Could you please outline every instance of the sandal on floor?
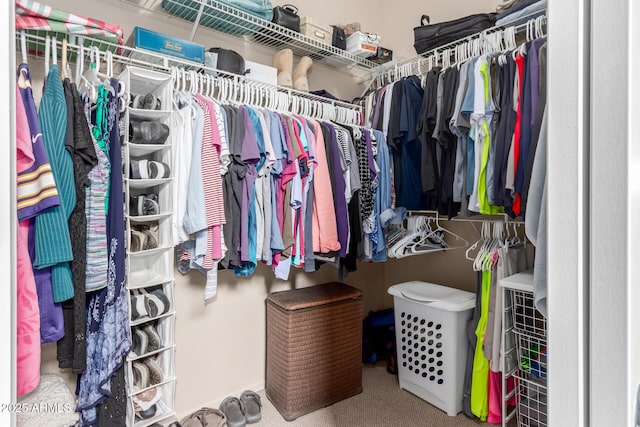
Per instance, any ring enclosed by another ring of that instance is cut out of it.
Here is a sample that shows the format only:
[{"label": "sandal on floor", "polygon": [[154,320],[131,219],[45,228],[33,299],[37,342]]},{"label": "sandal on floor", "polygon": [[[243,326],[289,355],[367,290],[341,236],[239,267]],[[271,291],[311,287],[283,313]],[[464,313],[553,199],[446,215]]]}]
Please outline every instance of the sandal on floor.
[{"label": "sandal on floor", "polygon": [[168,178],[171,172],[169,166],[165,163],[158,161],[143,159],[136,160],[132,159],[130,162],[130,177],[133,179],[157,179]]},{"label": "sandal on floor", "polygon": [[253,391],[248,390],[243,392],[240,396],[240,400],[243,405],[247,424],[258,423],[261,419],[261,406],[262,408],[261,400],[259,395]]},{"label": "sandal on floor", "polygon": [[220,410],[224,413],[227,420],[227,427],[246,427],[246,419],[243,405],[241,401],[235,397],[231,396],[224,399],[220,405]]},{"label": "sandal on floor", "polygon": [[181,422],[181,427],[200,427],[204,426],[211,427],[224,427],[227,425],[224,413],[217,409],[205,407],[196,411],[183,419]]}]

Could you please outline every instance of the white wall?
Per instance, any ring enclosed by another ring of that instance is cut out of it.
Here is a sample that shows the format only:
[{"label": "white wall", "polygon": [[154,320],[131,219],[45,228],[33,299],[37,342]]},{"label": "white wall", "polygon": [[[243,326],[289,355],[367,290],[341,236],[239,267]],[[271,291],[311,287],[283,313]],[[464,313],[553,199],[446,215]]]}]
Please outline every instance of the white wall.
[{"label": "white wall", "polygon": [[[216,404],[227,395],[236,394],[247,388],[259,389],[263,387],[265,363],[265,297],[270,292],[307,286],[337,279],[336,270],[326,265],[313,275],[294,271],[290,283],[274,280],[273,275],[266,267],[260,266],[255,275],[249,278],[238,279],[228,272],[220,272],[217,299],[209,304],[203,304],[204,278],[195,272],[185,277],[176,272],[176,372],[178,379],[176,397],[177,412],[181,416],[204,405]],[[305,1],[297,2],[301,15],[315,16],[320,22],[329,23],[360,21],[363,30],[382,34],[383,45],[396,51],[412,53],[412,29],[422,13],[430,13],[433,22],[459,17],[471,13],[495,9],[496,0],[486,0],[474,2],[445,0],[431,1],[427,11],[420,1],[345,0]],[[357,272],[350,275],[346,282],[363,290],[365,295],[365,311],[391,306],[391,300],[385,293],[389,285],[401,281],[418,279],[446,284],[468,290],[474,290],[475,280],[469,263],[465,262],[463,251],[433,254],[380,264],[360,263]],[[135,25],[187,38],[191,31],[191,25],[161,14],[144,12],[139,9],[113,1],[99,1],[47,0],[47,4],[81,15],[94,17],[122,25],[127,38]],[[310,81],[312,89],[324,88],[346,99],[361,93],[349,74],[318,66],[311,74]],[[221,46],[235,49],[249,60],[270,64],[271,51],[201,28],[194,39],[206,46]],[[43,372],[59,372],[55,358],[55,345],[43,346]],[[451,228],[471,242],[479,238],[469,223],[455,223]],[[70,387],[74,380],[69,376]]]}]

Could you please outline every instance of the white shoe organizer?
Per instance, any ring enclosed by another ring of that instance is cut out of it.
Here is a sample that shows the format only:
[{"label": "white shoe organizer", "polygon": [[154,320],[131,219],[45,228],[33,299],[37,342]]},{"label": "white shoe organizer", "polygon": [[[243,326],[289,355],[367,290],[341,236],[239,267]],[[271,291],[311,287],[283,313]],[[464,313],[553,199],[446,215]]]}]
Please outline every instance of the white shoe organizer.
[{"label": "white shoe organizer", "polygon": [[[174,252],[172,240],[173,200],[172,189],[173,169],[168,178],[157,178],[133,179],[131,175],[131,161],[143,159],[161,162],[173,168],[171,130],[164,144],[131,142],[130,125],[131,121],[157,121],[171,127],[173,92],[172,76],[166,74],[128,66],[119,78],[125,85],[130,101],[137,95],[143,96],[150,94],[159,99],[161,108],[157,110],[132,107],[130,102],[123,117],[123,169],[125,189],[127,248],[127,285],[129,292],[130,323],[135,350],[128,355],[126,365],[127,393],[127,426],[143,427],[175,415],[174,399],[175,395],[174,341],[175,317],[173,270],[174,266]],[[133,316],[132,298],[146,298],[154,292],[163,292],[169,303],[165,310],[154,315]],[[137,215],[130,203],[131,196],[156,194],[159,212],[151,215]],[[159,346],[139,351],[136,329],[148,336],[144,329],[150,327],[155,330],[160,339]],[[159,244],[140,248],[132,248],[132,230],[146,230],[150,230]],[[140,375],[141,371],[148,372],[150,364],[162,371],[162,375]]]}]

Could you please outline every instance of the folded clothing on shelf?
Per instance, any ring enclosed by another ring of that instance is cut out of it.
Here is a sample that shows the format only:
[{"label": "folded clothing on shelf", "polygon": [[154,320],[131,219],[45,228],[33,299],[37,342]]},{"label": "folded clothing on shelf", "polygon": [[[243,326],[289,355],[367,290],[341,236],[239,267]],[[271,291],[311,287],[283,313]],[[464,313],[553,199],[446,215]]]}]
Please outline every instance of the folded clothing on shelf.
[{"label": "folded clothing on shelf", "polygon": [[513,26],[522,24],[536,17],[545,13],[547,8],[548,0],[538,0],[530,2],[525,2],[526,6],[512,11],[508,10],[500,14],[496,23],[497,26]]}]

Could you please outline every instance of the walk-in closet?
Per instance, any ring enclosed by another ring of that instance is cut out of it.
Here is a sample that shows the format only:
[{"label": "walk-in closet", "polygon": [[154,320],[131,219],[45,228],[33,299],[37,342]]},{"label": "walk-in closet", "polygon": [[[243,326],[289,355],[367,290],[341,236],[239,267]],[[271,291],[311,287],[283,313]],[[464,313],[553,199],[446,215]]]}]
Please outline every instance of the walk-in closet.
[{"label": "walk-in closet", "polygon": [[380,427],[501,425],[513,427],[640,426],[639,256],[640,146],[634,124],[640,113],[640,7],[632,0],[324,1],[242,0],[10,0],[0,10],[5,60],[0,68],[0,128],[6,142],[0,156],[2,247],[0,303],[0,426],[267,426]]}]

